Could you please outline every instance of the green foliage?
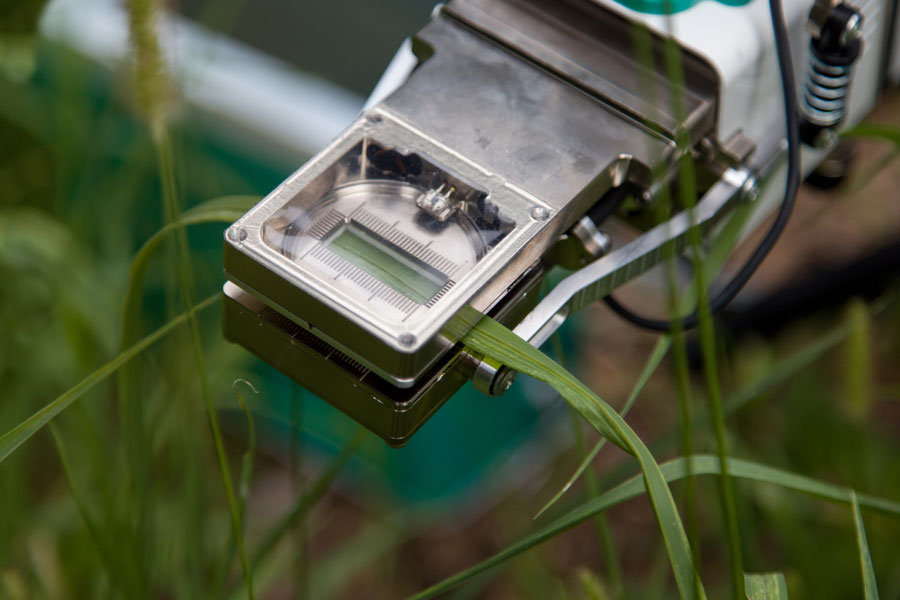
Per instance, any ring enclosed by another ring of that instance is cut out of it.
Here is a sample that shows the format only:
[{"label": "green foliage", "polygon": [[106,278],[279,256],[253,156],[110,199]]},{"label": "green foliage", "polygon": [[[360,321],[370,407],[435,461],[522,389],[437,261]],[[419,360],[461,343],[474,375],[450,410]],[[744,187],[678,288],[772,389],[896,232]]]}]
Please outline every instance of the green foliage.
[{"label": "green foliage", "polygon": [[850,417],[857,421],[865,420],[870,411],[873,400],[872,377],[871,335],[868,310],[862,300],[854,300],[849,303],[845,310],[845,323],[849,333],[845,342],[843,368],[844,372],[844,395],[847,411]]},{"label": "green foliage", "polygon": [[[573,527],[599,513],[646,493],[646,485],[643,476],[638,475],[610,489],[598,497],[568,512],[551,523],[477,565],[459,573],[417,594],[412,598],[430,598],[446,591]],[[750,481],[775,485],[832,502],[850,505],[855,494],[853,490],[757,463],[731,458],[728,463],[732,476]],[[720,461],[716,456],[696,455],[689,458],[680,458],[660,464],[660,471],[665,481],[670,482],[682,480],[689,476],[721,475]],[[856,496],[861,506],[900,519],[900,502],[861,494]]]},{"label": "green foliage", "polygon": [[[0,2],[0,279],[0,384],[5,395],[0,417],[0,589],[3,598],[239,598],[282,594],[299,562],[310,571],[309,597],[346,596],[347,583],[407,567],[410,515],[403,511],[377,514],[375,495],[360,497],[359,529],[311,555],[289,538],[307,521],[313,533],[331,526],[313,513],[367,437],[362,432],[317,470],[275,516],[254,495],[267,489],[258,474],[268,468],[254,384],[245,354],[223,341],[214,314],[219,295],[221,224],[234,220],[258,199],[257,191],[216,161],[198,162],[180,152],[187,133],[169,120],[174,96],[155,33],[158,2],[137,0],[126,3],[132,29],[134,93],[144,126],[122,120],[107,100],[98,100],[76,58],[62,58],[59,78],[41,82],[34,70],[33,30],[43,2]],[[663,377],[673,337],[659,339],[619,413],[566,371],[489,320],[480,322],[464,339],[474,349],[552,384],[601,436],[591,450],[577,449],[578,468],[557,493],[529,486],[489,515],[496,520],[518,510],[525,522],[548,495],[533,531],[461,548],[472,567],[427,588],[447,571],[413,575],[401,587],[428,598],[465,583],[471,598],[492,587],[526,593],[591,598],[665,596],[670,566],[682,597],[701,597],[700,571],[713,598],[724,595],[724,548],[730,547],[732,565],[785,572],[742,577],[749,598],[820,597],[878,597],[875,573],[885,597],[900,591],[896,541],[900,491],[896,437],[872,425],[896,397],[879,377],[879,308],[853,302],[838,326],[821,334],[802,331],[767,345],[752,379],[718,361],[720,348],[708,317],[701,332],[710,401],[706,410],[690,409],[679,427],[658,416],[664,434],[640,439],[624,418],[678,399],[647,384]],[[551,554],[533,554],[503,581],[495,568],[544,542],[562,543],[564,532],[589,519],[599,526],[594,535],[612,569],[553,565]],[[652,538],[639,576],[617,537],[618,507],[638,498],[649,498],[664,543],[634,527],[627,535]],[[694,247],[701,275],[677,305],[682,310],[696,303],[732,248],[750,207],[742,206],[711,248]],[[719,481],[726,527],[712,517],[681,527],[693,501],[679,508],[675,500],[694,480],[697,509],[710,512]],[[608,440],[631,455],[599,475],[594,461]],[[882,139],[900,147],[896,128],[864,124],[846,135]],[[699,386],[680,360],[676,374],[685,400]],[[221,429],[219,407],[235,415],[234,441]],[[684,159],[682,204],[693,199],[689,160]],[[852,508],[852,522],[845,513],[791,492]],[[716,454],[679,455],[680,446]],[[725,475],[744,482],[729,493]],[[687,540],[704,542],[702,556]],[[585,473],[586,495],[576,484]]]},{"label": "green foliage", "polygon": [[581,569],[578,573],[578,579],[583,590],[584,597],[588,600],[611,600],[612,597],[604,584],[592,573],[586,569]]},{"label": "green foliage", "polygon": [[787,585],[783,574],[779,573],[768,573],[764,574],[746,574],[745,579],[747,595],[748,600],[782,600],[788,598]]},{"label": "green foliage", "polygon": [[471,319],[467,324],[456,325],[467,331],[462,341],[477,352],[516,370],[551,384],[576,411],[580,414],[601,434],[637,459],[647,483],[647,491],[668,552],[674,575],[682,598],[703,598],[705,593],[695,570],[692,553],[670,490],[664,481],[654,458],[644,443],[618,413],[577,379],[536,349],[501,325],[487,317],[476,321],[480,314],[466,314],[462,319]]},{"label": "green foliage", "polygon": [[59,396],[21,423],[0,436],[0,463],[43,427],[73,403],[119,369],[123,365],[176,328],[184,324],[194,313],[210,306],[219,299],[217,295],[206,299],[131,346],[104,365],[97,369],[77,384]]},{"label": "green foliage", "polygon": [[850,138],[859,138],[866,137],[884,140],[893,144],[900,148],[900,129],[895,126],[875,123],[863,123],[843,133],[842,136]]},{"label": "green foliage", "polygon": [[[646,363],[621,412],[623,418],[627,415],[640,393],[667,353],[671,343],[671,338],[664,335],[655,346],[653,351]],[[577,469],[564,485],[535,515],[535,520],[539,517],[561,498],[585,472],[608,440],[604,436],[594,447],[590,452],[586,454]]]}]

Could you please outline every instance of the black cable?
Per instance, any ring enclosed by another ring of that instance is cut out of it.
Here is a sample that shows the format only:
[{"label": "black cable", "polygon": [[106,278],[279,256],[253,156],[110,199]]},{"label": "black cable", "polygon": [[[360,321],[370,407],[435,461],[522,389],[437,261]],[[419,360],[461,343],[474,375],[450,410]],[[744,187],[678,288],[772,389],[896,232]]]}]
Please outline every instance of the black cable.
[{"label": "black cable", "polygon": [[[800,183],[800,151],[799,122],[796,98],[796,86],[787,30],[782,11],[781,0],[769,0],[776,52],[781,78],[785,116],[788,158],[786,187],[783,201],[771,227],[747,261],[725,287],[710,299],[710,312],[715,314],[729,304],[749,280],[781,235],[791,215]],[[670,331],[676,325],[676,321],[652,319],[633,313],[609,295],[603,300],[614,312],[632,323],[647,329],[662,332]],[[696,310],[681,320],[681,328],[685,330],[694,328],[700,319]]]}]

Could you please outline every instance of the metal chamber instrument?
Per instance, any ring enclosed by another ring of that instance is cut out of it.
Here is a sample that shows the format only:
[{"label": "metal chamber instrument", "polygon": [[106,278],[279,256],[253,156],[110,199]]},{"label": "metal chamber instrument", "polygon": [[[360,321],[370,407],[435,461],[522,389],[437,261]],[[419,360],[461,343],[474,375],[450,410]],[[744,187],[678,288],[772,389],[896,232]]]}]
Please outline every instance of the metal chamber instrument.
[{"label": "metal chamber instrument", "polygon": [[[509,371],[468,354],[446,325],[466,307],[499,320],[536,345],[545,340],[566,317],[679,250],[691,225],[711,226],[735,200],[756,200],[762,165],[775,166],[783,133],[764,143],[732,131],[725,140],[718,122],[724,82],[715,63],[682,45],[668,46],[663,37],[595,1],[548,2],[533,0],[455,0],[442,7],[414,38],[413,46],[420,63],[401,87],[362,115],[334,141],[225,232],[225,333],[395,446],[401,444],[468,379],[490,395],[503,392],[511,379]],[[623,247],[610,250],[598,228],[629,199],[633,209],[649,211],[668,194],[659,193],[677,182],[677,161],[687,153],[695,159],[702,196],[693,216],[682,212]],[[548,267],[556,263],[580,268],[538,304],[540,284]],[[683,79],[673,82],[662,67],[676,59]],[[642,43],[643,57],[635,57],[635,31]]]}]

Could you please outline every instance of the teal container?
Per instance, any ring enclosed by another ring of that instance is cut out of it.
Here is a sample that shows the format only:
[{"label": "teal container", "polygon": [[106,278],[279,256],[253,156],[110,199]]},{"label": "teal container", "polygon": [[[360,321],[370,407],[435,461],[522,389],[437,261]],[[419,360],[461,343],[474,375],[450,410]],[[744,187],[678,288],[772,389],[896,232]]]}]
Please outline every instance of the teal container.
[{"label": "teal container", "polygon": [[[389,500],[405,505],[455,504],[461,498],[477,495],[496,484],[495,479],[512,456],[528,445],[540,442],[558,419],[563,403],[538,404],[534,400],[535,382],[517,381],[504,396],[488,397],[467,384],[441,407],[402,448],[391,448],[374,434],[369,434],[352,461],[346,483],[349,487],[375,491]],[[261,382],[260,396],[268,399],[259,412],[266,417],[267,436],[280,441],[281,446],[290,448],[292,436],[300,435],[293,442],[301,444],[303,454],[324,461],[337,454],[357,436],[361,427],[331,405],[316,397],[266,365],[257,364],[255,382]],[[538,392],[543,398],[551,397],[552,392],[548,389]],[[236,431],[240,426],[240,415],[234,415]]]},{"label": "teal container", "polygon": [[709,1],[714,1],[727,6],[743,6],[749,3],[751,0],[616,0],[616,2],[634,11],[650,14],[661,15],[667,14],[672,15],[682,12],[702,2]]}]

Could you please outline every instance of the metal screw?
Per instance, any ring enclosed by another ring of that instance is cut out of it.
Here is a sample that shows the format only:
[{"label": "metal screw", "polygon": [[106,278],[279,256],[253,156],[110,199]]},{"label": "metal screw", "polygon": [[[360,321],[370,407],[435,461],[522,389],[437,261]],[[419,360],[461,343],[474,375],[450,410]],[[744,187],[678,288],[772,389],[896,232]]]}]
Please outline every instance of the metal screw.
[{"label": "metal screw", "polygon": [[408,347],[413,345],[416,341],[415,335],[409,333],[405,333],[400,336],[399,340],[401,344]]},{"label": "metal screw", "polygon": [[491,386],[491,395],[499,395],[507,391],[511,386],[516,377],[517,372],[507,367],[502,367],[495,376],[493,384]]},{"label": "metal screw", "polygon": [[546,220],[549,216],[549,212],[545,208],[537,206],[531,210],[530,214],[533,219],[541,221]]},{"label": "metal screw", "polygon": [[740,197],[740,201],[748,203],[752,203],[758,200],[761,195],[761,190],[758,179],[755,175],[751,174],[747,178],[741,188]]},{"label": "metal screw", "polygon": [[229,240],[235,243],[239,243],[244,241],[247,237],[247,231],[242,227],[231,226],[227,231],[226,235]]}]

